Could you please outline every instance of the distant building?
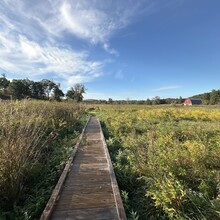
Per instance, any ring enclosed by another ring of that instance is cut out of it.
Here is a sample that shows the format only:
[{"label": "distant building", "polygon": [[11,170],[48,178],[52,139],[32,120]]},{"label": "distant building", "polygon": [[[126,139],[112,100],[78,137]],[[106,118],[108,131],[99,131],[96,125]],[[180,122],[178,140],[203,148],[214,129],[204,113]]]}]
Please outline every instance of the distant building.
[{"label": "distant building", "polygon": [[202,101],[200,100],[191,99],[187,99],[184,101],[184,105],[198,105],[202,104]]}]

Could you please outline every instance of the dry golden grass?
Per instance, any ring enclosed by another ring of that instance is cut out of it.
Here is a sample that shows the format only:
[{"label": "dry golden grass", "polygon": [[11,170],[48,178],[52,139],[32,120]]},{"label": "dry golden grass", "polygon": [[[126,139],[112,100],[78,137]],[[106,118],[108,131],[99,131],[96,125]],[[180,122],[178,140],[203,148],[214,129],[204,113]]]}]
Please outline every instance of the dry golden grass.
[{"label": "dry golden grass", "polygon": [[[54,145],[51,143],[71,132],[75,132],[75,127],[79,121],[81,111],[79,106],[73,103],[63,103],[40,101],[31,101],[26,100],[10,102],[12,101],[1,102],[0,115],[0,211],[13,211],[13,207],[17,204],[24,189],[32,187],[27,185],[29,176],[33,176],[37,166],[39,167],[38,169],[44,169],[43,165],[38,166],[41,163],[48,164],[47,160],[51,160],[55,166],[59,166],[60,160],[58,158],[49,158],[53,151],[52,146]],[[64,164],[67,158],[61,163]],[[56,159],[59,163],[56,165]],[[63,146],[64,150],[65,152],[65,146]]]}]

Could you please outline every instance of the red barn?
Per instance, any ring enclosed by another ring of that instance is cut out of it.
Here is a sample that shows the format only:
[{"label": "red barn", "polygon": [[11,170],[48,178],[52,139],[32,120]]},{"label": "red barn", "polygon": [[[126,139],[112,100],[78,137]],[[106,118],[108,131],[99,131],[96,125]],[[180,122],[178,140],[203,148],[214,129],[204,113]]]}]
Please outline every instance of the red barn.
[{"label": "red barn", "polygon": [[202,104],[202,101],[200,100],[187,99],[184,101],[184,105],[198,105]]}]

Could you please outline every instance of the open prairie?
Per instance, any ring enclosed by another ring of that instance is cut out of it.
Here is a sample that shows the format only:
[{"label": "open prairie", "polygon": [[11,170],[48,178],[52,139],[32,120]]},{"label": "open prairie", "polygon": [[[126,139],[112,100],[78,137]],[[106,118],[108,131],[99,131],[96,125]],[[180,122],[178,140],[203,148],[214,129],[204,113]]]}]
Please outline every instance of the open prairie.
[{"label": "open prairie", "polygon": [[38,219],[42,212],[60,175],[63,168],[84,125],[89,114],[95,114],[100,119],[110,153],[128,219],[220,219],[220,106],[179,106],[157,105],[153,106],[124,104],[86,105],[67,102],[30,101],[24,100],[22,101],[13,101],[1,102],[0,116],[0,144],[0,219]]},{"label": "open prairie", "polygon": [[132,219],[220,219],[220,108],[215,106],[199,107],[169,106],[113,105],[95,106],[96,111],[100,118],[104,127],[108,146],[113,160],[117,178],[121,189],[127,214]]}]

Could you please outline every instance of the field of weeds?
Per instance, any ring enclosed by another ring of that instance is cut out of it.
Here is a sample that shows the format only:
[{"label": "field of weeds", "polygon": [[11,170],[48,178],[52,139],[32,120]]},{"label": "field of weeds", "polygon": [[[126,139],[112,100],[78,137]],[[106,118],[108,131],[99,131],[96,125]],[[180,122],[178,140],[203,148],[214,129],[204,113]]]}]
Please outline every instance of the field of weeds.
[{"label": "field of weeds", "polygon": [[211,219],[220,219],[220,107],[205,107],[161,106],[115,105],[101,105],[94,107],[97,115],[101,119],[117,178],[122,194],[127,215],[129,219]]},{"label": "field of weeds", "polygon": [[66,162],[73,149],[76,139],[81,132],[86,120],[86,116],[83,109],[78,104],[70,103],[63,103],[40,101],[26,101],[4,102],[0,102],[0,194],[0,219],[39,219],[44,208]]}]

